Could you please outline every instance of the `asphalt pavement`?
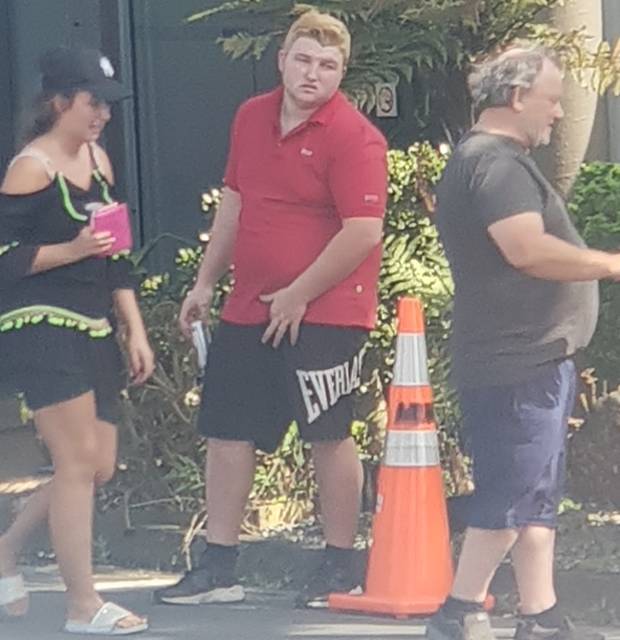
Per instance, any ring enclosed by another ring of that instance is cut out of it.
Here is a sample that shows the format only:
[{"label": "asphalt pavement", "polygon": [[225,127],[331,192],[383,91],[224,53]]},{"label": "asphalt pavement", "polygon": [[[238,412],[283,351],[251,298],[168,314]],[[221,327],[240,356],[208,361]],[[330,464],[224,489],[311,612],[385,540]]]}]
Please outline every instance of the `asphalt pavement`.
[{"label": "asphalt pavement", "polygon": [[[121,570],[109,567],[99,569],[96,577],[98,589],[109,599],[149,617],[150,631],[135,637],[147,640],[273,640],[282,638],[304,640],[411,640],[424,637],[424,619],[395,620],[387,618],[361,616],[324,611],[297,610],[293,608],[294,593],[259,590],[249,590],[246,602],[228,605],[176,606],[154,604],[152,597],[152,589],[174,582],[175,576],[155,572]],[[62,633],[64,598],[62,585],[54,566],[26,570],[26,578],[32,595],[30,613],[22,622],[0,623],[0,640],[57,640],[71,636]],[[494,624],[498,639],[511,638],[513,633],[512,620],[496,620]],[[608,640],[620,640],[620,629],[600,629]],[[76,638],[87,638],[90,636],[72,636]]]}]

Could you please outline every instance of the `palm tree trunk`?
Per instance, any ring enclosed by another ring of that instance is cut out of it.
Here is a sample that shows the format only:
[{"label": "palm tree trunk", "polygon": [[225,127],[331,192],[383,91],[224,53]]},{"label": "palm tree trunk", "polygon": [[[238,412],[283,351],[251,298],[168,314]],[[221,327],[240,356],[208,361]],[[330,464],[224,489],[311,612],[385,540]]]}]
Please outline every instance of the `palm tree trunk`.
[{"label": "palm tree trunk", "polygon": [[[563,120],[557,125],[551,144],[548,149],[541,152],[539,158],[541,165],[556,187],[564,195],[568,194],[586,154],[593,128],[598,100],[597,94],[593,90],[583,88],[567,73],[565,81],[565,91],[562,104],[565,112]],[[588,34],[592,36],[592,48],[596,47],[603,37],[602,12],[602,0],[566,0],[562,6],[557,6],[550,13],[550,24],[563,32],[585,27]]]}]

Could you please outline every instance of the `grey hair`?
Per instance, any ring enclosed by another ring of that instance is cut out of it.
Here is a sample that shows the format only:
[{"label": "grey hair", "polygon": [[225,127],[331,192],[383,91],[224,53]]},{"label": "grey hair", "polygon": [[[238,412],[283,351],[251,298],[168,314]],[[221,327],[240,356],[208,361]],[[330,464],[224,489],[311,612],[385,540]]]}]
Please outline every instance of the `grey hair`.
[{"label": "grey hair", "polygon": [[538,45],[518,45],[505,51],[498,56],[486,59],[474,67],[468,78],[468,84],[474,107],[477,113],[489,107],[501,107],[510,105],[514,89],[518,87],[530,90],[542,68],[545,60],[549,60],[560,69],[560,62],[555,52],[549,48]]}]

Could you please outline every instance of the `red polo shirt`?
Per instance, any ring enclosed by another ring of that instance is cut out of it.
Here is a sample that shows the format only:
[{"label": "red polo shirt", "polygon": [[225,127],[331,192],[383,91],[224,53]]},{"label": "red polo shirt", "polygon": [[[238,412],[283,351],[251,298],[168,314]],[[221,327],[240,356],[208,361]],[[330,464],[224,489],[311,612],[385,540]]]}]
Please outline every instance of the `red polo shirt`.
[{"label": "red polo shirt", "polygon": [[[229,156],[224,181],[227,186],[241,195],[242,206],[233,257],[235,284],[221,315],[227,321],[240,324],[257,324],[269,321],[269,306],[259,300],[259,296],[286,287],[313,263],[331,239],[342,227],[342,220],[349,217],[380,217],[384,216],[387,194],[387,144],[382,134],[339,93],[314,113],[310,119],[283,137],[280,133],[280,112],[283,90],[278,90],[250,99],[240,107],[233,123]],[[373,328],[375,321],[381,248],[377,246],[353,273],[310,303],[303,321],[309,323]]]}]

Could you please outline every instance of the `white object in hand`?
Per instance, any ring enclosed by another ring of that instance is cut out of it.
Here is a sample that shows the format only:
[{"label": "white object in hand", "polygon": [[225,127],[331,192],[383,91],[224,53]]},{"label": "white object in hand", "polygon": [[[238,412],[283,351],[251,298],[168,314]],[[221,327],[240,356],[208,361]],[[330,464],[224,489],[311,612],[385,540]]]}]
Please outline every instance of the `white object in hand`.
[{"label": "white object in hand", "polygon": [[191,322],[191,328],[192,340],[197,353],[198,365],[200,369],[204,369],[207,359],[207,355],[208,345],[202,321],[198,321]]}]

